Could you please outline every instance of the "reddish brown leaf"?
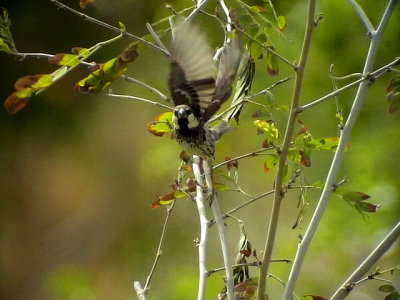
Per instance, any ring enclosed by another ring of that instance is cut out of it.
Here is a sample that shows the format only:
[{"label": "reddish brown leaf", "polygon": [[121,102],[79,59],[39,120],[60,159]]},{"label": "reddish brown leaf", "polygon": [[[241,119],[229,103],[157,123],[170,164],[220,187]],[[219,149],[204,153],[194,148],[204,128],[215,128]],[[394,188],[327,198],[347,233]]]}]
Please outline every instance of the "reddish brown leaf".
[{"label": "reddish brown leaf", "polygon": [[96,0],[80,0],[79,3],[81,9],[86,9],[87,6],[95,1]]},{"label": "reddish brown leaf", "polygon": [[296,135],[297,136],[308,133],[308,128],[304,126],[302,126],[298,131]]},{"label": "reddish brown leaf", "polygon": [[182,150],[179,156],[181,160],[185,162],[186,163],[190,163],[190,156],[183,150]]},{"label": "reddish brown leaf", "polygon": [[256,110],[254,113],[253,111],[252,118],[260,118],[262,115],[262,111],[260,110]]},{"label": "reddish brown leaf", "polygon": [[84,48],[80,47],[73,47],[71,50],[72,53],[78,55],[79,55],[80,51]]},{"label": "reddish brown leaf", "polygon": [[64,55],[65,54],[60,53],[58,54],[56,54],[48,58],[48,62],[54,64],[59,64],[59,62],[63,59]]},{"label": "reddish brown leaf", "polygon": [[123,62],[128,63],[133,61],[138,55],[137,49],[139,44],[140,43],[136,43],[131,45],[127,48],[119,55],[119,59]]},{"label": "reddish brown leaf", "polygon": [[48,75],[46,74],[40,74],[38,75],[30,75],[22,77],[17,80],[14,85],[15,90],[19,91],[20,90],[30,87],[38,81],[43,75]]},{"label": "reddish brown leaf", "polygon": [[87,85],[81,86],[80,85],[76,84],[74,88],[76,91],[82,94],[85,94],[93,92],[94,90],[91,85]]},{"label": "reddish brown leaf", "polygon": [[311,167],[311,162],[310,158],[304,151],[300,150],[299,149],[300,156],[301,154],[301,159],[300,163],[303,165],[307,167]]},{"label": "reddish brown leaf", "polygon": [[265,140],[264,140],[262,144],[262,148],[269,148],[270,147],[269,140],[267,139]]},{"label": "reddish brown leaf", "polygon": [[10,114],[14,114],[16,113],[25,107],[28,102],[30,98],[30,97],[21,98],[17,97],[17,93],[19,92],[15,92],[9,96],[5,101],[4,106],[8,113]]},{"label": "reddish brown leaf", "polygon": [[229,161],[227,164],[227,168],[229,172],[234,166],[237,170],[238,168],[238,162],[239,161],[235,160],[230,161],[228,160],[232,160],[231,159],[228,155],[227,157],[226,155],[225,160],[226,161]]}]

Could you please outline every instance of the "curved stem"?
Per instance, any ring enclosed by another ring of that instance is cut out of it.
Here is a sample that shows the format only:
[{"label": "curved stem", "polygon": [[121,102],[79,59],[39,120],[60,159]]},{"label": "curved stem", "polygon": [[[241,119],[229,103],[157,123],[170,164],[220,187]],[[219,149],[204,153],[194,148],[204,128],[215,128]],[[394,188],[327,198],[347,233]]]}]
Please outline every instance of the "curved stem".
[{"label": "curved stem", "polygon": [[267,238],[264,250],[264,254],[260,268],[258,291],[258,300],[264,300],[269,266],[271,260],[279,218],[280,208],[281,202],[284,196],[283,181],[286,165],[288,153],[294,131],[295,126],[298,113],[297,111],[299,104],[305,68],[310,47],[312,34],[315,27],[315,12],[316,0],[310,0],[308,10],[307,22],[303,44],[298,67],[296,69],[295,83],[292,100],[291,108],[281,152],[279,154],[279,158],[278,169],[275,181],[275,191],[271,215],[268,230]]}]

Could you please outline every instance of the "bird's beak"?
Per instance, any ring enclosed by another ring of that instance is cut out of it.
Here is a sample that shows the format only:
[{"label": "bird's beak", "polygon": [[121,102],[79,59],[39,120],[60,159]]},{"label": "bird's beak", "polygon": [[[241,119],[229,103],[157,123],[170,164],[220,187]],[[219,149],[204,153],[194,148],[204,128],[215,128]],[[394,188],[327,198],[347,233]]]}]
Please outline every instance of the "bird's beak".
[{"label": "bird's beak", "polygon": [[187,118],[188,116],[188,115],[187,111],[183,108],[178,108],[180,109],[175,110],[175,116],[180,119],[183,118]]}]

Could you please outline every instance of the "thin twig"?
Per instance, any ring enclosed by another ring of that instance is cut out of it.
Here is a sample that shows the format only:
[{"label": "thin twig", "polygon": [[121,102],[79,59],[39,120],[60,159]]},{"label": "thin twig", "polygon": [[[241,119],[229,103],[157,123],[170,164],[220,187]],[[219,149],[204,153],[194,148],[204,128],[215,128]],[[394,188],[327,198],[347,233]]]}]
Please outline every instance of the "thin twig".
[{"label": "thin twig", "polygon": [[[225,15],[227,21],[226,30],[227,32],[231,32],[232,30],[231,22],[232,22],[231,18],[229,14],[229,10],[226,5],[224,1],[225,0],[217,0],[218,3],[222,9]],[[226,36],[226,42],[228,42],[229,38],[229,37]]]},{"label": "thin twig", "polygon": [[163,253],[163,249],[167,227],[169,220],[175,204],[174,200],[167,208],[165,220],[163,226],[157,251],[156,256],[149,274],[146,281],[145,285],[143,289],[144,293],[148,294],[147,293],[150,287],[150,283],[155,270],[158,262]]},{"label": "thin twig", "polygon": [[393,244],[400,236],[400,220],[383,240],[379,244],[369,255],[358,267],[333,295],[329,300],[340,300],[346,297],[349,293],[356,282],[362,279],[362,278],[371,268]]},{"label": "thin twig", "polygon": [[251,99],[257,96],[264,94],[268,91],[269,91],[279,85],[286,82],[292,78],[291,76],[288,76],[276,82],[270,86],[258,92],[247,97],[247,99]]},{"label": "thin twig", "polygon": [[199,255],[199,278],[198,295],[197,300],[204,300],[205,296],[207,274],[206,263],[206,249],[207,239],[208,233],[209,223],[206,217],[205,207],[204,202],[203,179],[201,175],[200,162],[200,158],[194,154],[193,159],[193,172],[197,184],[196,189],[196,198],[195,198],[199,216],[200,224],[200,235],[199,242],[197,246]]},{"label": "thin twig", "polygon": [[371,35],[371,33],[375,31],[375,29],[370,21],[368,17],[360,5],[354,0],[347,0],[354,9],[365,27],[369,36]]},{"label": "thin twig", "polygon": [[267,147],[269,148],[264,148],[248,153],[235,157],[220,163],[214,166],[213,165],[213,169],[216,169],[222,166],[230,163],[234,161],[249,157],[253,157],[258,155],[264,152],[275,149],[274,147]]},{"label": "thin twig", "polygon": [[393,71],[392,67],[397,65],[400,64],[400,57],[396,57],[393,61],[382,67],[353,82],[350,83],[318,99],[317,99],[299,107],[298,110],[299,113],[303,111],[319,104],[335,96],[348,89],[358,85],[359,84],[364,81],[367,81],[372,82],[376,79],[389,72]]},{"label": "thin twig", "polygon": [[207,3],[210,0],[199,0],[197,3],[196,7],[189,15],[186,19],[185,22],[190,22],[203,8]]},{"label": "thin twig", "polygon": [[164,50],[167,53],[169,53],[168,49],[165,46],[160,39],[150,23],[146,23],[146,26],[149,31],[160,48]]},{"label": "thin twig", "polygon": [[298,66],[287,59],[278,53],[276,51],[272,50],[270,46],[267,46],[260,42],[256,39],[243,30],[237,26],[234,25],[236,24],[231,23],[231,24],[236,30],[250,39],[254,42],[261,46],[263,49],[270,53],[274,55],[280,60],[287,64],[287,65],[291,67],[296,71]]},{"label": "thin twig", "polygon": [[391,281],[383,278],[377,277],[378,276],[389,272],[393,273],[394,271],[399,269],[400,265],[394,267],[384,270],[385,271],[380,271],[379,268],[374,272],[361,279],[357,281],[352,284],[351,283],[346,284],[346,286],[349,285],[355,286],[369,280],[376,280],[388,282],[392,282]]},{"label": "thin twig", "polygon": [[130,99],[147,103],[151,104],[168,109],[168,110],[172,110],[173,108],[169,106],[162,104],[158,102],[154,101],[139,97],[128,95],[118,94],[114,94],[110,92],[109,91],[106,95],[111,97],[126,98]]},{"label": "thin twig", "polygon": [[212,122],[221,119],[223,115],[224,115],[233,110],[237,107],[242,105],[245,103],[252,103],[257,105],[266,106],[264,105],[259,103],[253,102],[249,99],[251,99],[266,92],[271,90],[277,86],[289,80],[291,78],[290,76],[279,80],[280,81],[274,83],[270,86],[263,90],[256,93],[245,98],[241,101],[231,106],[222,112],[210,119],[209,122]]},{"label": "thin twig", "polygon": [[170,98],[157,89],[143,82],[131,77],[124,75],[120,76],[125,80],[129,82],[134,83],[136,84],[144,87],[150,91],[154,93],[162,99],[167,102],[171,102]]},{"label": "thin twig", "polygon": [[163,49],[152,43],[133,34],[128,32],[124,29],[119,28],[99,20],[77,11],[62,3],[57,0],[51,0],[49,1],[53,3],[56,5],[61,9],[67,10],[68,11],[82,18],[82,19],[93,23],[108,29],[121,34],[130,38],[137,40],[150,47],[159,51],[169,58],[170,54],[170,53],[164,49]]},{"label": "thin twig", "polygon": [[[231,214],[244,207],[258,200],[274,193],[274,189],[270,191],[266,192],[254,197],[238,206],[230,210],[224,214],[222,216],[223,219],[225,219],[232,216],[231,215]],[[213,220],[212,218],[209,222],[211,227],[215,222],[214,218]]]},{"label": "thin twig", "polygon": [[[53,54],[41,53],[24,53],[16,51],[15,51],[11,54],[20,57],[20,59],[21,61],[29,58],[38,59],[44,58],[45,59],[49,59],[54,57],[54,55]],[[89,67],[92,67],[96,65],[96,63],[91,63],[84,61],[80,61],[79,64]]]},{"label": "thin twig", "polygon": [[[283,297],[284,300],[290,300],[294,290],[296,282],[298,278],[303,261],[326,207],[329,198],[334,189],[334,185],[349,139],[350,134],[360,112],[368,85],[368,82],[364,81],[360,84],[347,120],[341,133],[338,145],[326,179],[324,187],[317,206],[304,236],[298,248]],[[372,70],[380,41],[382,35],[396,4],[397,0],[390,0],[381,20],[378,30],[372,36],[368,53],[365,62],[363,72],[363,76],[367,76]]]},{"label": "thin twig", "polygon": [[[300,97],[302,88],[305,68],[310,48],[312,34],[315,27],[315,12],[316,0],[310,0],[308,10],[306,29],[298,67],[296,68],[294,89],[290,112],[284,139],[281,151],[279,154],[279,158],[277,174],[275,180],[275,190],[274,197],[266,242],[264,250],[264,254],[260,271],[258,290],[258,300],[265,300],[265,295],[266,283],[268,271],[274,245],[276,232],[277,230],[281,203],[284,196],[283,183],[289,148],[291,143],[298,114],[297,110],[299,106]],[[289,294],[292,295],[293,291]]]}]

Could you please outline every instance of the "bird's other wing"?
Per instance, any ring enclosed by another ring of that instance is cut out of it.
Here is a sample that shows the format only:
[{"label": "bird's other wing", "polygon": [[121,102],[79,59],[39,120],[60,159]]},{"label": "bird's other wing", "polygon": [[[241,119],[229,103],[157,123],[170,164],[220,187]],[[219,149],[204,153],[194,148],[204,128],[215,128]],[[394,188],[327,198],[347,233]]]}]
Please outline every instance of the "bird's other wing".
[{"label": "bird's other wing", "polygon": [[236,75],[238,70],[239,64],[242,58],[242,52],[240,42],[238,36],[230,41],[230,43],[226,44],[222,52],[219,64],[217,77],[216,80],[216,88],[213,99],[210,104],[205,113],[205,120],[208,120],[220,107],[230,96],[232,90],[231,85]]},{"label": "bird's other wing", "polygon": [[215,70],[212,52],[206,40],[199,30],[195,26],[184,23],[178,26],[175,30],[174,38],[172,43],[171,56],[171,67],[168,84],[174,104],[177,105],[185,104],[191,107],[195,115],[199,116],[203,115],[206,109],[212,101],[215,90]]}]

